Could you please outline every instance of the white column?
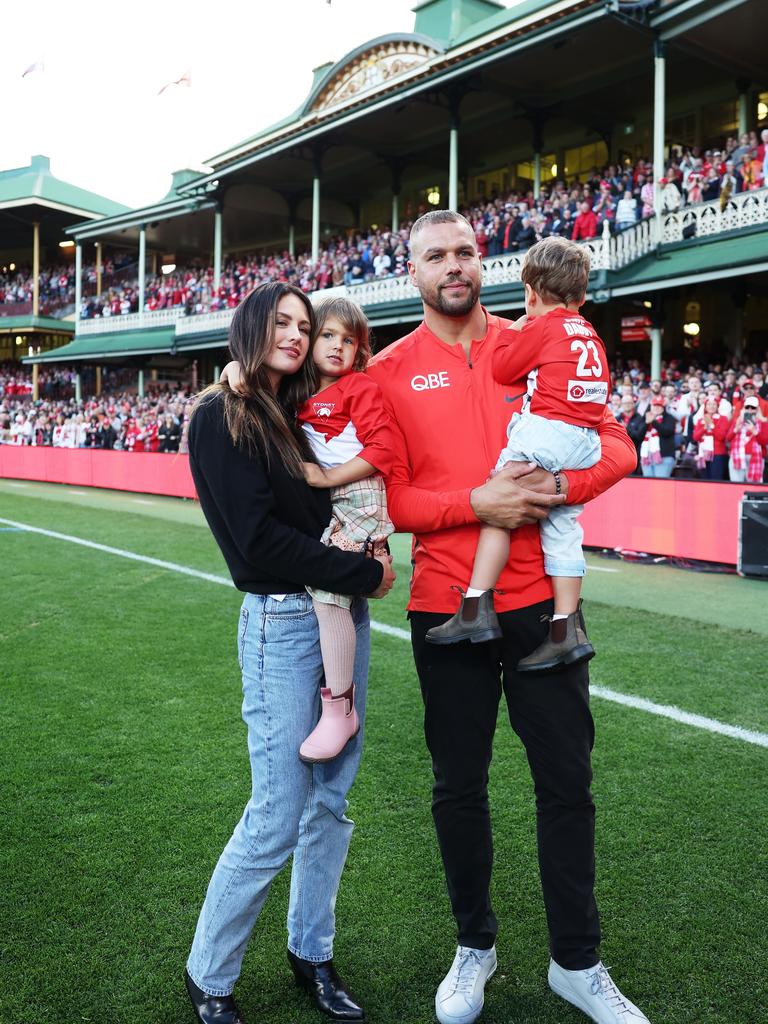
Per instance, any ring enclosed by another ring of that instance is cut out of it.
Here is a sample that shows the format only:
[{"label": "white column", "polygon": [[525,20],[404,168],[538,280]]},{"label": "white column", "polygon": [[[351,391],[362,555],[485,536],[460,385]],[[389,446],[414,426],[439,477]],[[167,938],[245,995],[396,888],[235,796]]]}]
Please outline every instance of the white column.
[{"label": "white column", "polygon": [[138,397],[143,398],[145,394],[144,381],[144,370],[139,368],[138,372],[137,389]]},{"label": "white column", "polygon": [[214,253],[213,272],[214,290],[217,291],[220,286],[222,255],[222,212],[216,208],[214,215]]},{"label": "white column", "polygon": [[661,189],[659,183],[665,172],[664,161],[665,115],[665,59],[663,45],[660,40],[655,43],[654,62],[654,104],[653,149],[654,196],[654,211],[655,217],[654,228],[656,244],[660,244],[662,233],[661,215],[662,209]]},{"label": "white column", "polygon": [[82,299],[82,247],[80,243],[77,243],[75,249],[75,319],[76,329],[80,319],[80,311]]},{"label": "white column", "polygon": [[392,205],[391,226],[392,232],[397,232],[399,229],[399,194],[393,192],[392,201]]},{"label": "white column", "polygon": [[288,247],[289,253],[292,258],[295,257],[295,226],[292,220],[289,224],[288,241]]},{"label": "white column", "polygon": [[139,296],[138,303],[138,312],[143,314],[145,301],[145,275],[146,253],[146,229],[142,226],[139,233],[138,279],[138,292]]},{"label": "white column", "polygon": [[313,178],[312,221],[311,257],[313,265],[317,265],[319,260],[320,246],[320,178],[317,172]]},{"label": "white column", "polygon": [[454,122],[450,128],[449,149],[449,174],[448,197],[448,209],[454,211],[458,209],[458,127]]},{"label": "white column", "polygon": [[220,378],[221,370],[220,366],[214,364],[213,371],[213,383],[218,383]]},{"label": "white column", "polygon": [[78,371],[75,376],[75,402],[79,405],[82,400],[82,384],[81,375]]},{"label": "white column", "polygon": [[541,152],[537,151],[534,155],[533,170],[534,168],[534,198],[538,200],[541,188]]},{"label": "white column", "polygon": [[[33,279],[33,304],[32,313],[35,318],[39,315],[39,308],[40,288],[39,284],[40,266],[40,227],[39,222],[33,222],[33,269],[32,273]],[[33,376],[36,372],[36,368],[37,364],[33,364]]]},{"label": "white column", "polygon": [[661,375],[662,339],[662,333],[660,327],[652,327],[650,332],[651,342],[651,380],[660,379]]}]

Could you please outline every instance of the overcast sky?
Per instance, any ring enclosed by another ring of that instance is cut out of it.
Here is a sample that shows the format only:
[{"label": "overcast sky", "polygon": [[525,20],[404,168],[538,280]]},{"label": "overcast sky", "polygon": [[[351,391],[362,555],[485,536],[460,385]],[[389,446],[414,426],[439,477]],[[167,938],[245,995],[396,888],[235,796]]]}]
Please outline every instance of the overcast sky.
[{"label": "overcast sky", "polygon": [[[134,207],[161,199],[169,189],[173,169],[203,166],[205,160],[295,110],[309,92],[314,67],[341,56],[367,40],[392,31],[413,31],[415,0],[213,0],[187,0],[183,3],[142,0],[115,3],[93,0],[37,0],[31,3],[3,3],[2,28],[6,44],[0,68],[0,94],[4,99],[4,122],[0,137],[0,169],[25,165],[32,154],[48,154],[55,176]],[[171,86],[158,96],[161,87],[182,77],[188,71],[192,86]],[[41,61],[45,68],[23,76],[25,69]]]}]

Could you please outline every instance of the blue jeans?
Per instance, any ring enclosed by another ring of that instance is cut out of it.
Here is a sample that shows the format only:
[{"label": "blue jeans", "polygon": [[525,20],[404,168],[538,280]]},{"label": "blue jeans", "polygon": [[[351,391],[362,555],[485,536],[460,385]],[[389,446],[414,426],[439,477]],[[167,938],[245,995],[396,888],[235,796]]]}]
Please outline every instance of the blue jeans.
[{"label": "blue jeans", "polygon": [[641,466],[643,476],[657,478],[670,478],[675,465],[675,459],[672,455],[667,457],[662,457],[659,463],[644,465]]},{"label": "blue jeans", "polygon": [[[532,413],[515,413],[508,427],[508,443],[499,456],[496,468],[500,469],[507,461],[531,461],[550,472],[566,469],[576,470],[589,468],[599,461],[601,452],[599,435],[596,430],[542,417]],[[584,506],[578,505],[554,506],[540,525],[540,532],[545,571],[551,577],[582,577],[585,573],[585,562],[582,549],[583,530],[577,520]]]},{"label": "blue jeans", "polygon": [[238,653],[243,683],[242,716],[246,724],[252,777],[252,795],[214,870],[201,911],[187,965],[188,972],[199,988],[212,995],[230,995],[239,974],[248,940],[277,872],[293,857],[288,918],[288,947],[299,957],[316,963],[332,958],[336,895],[354,824],[346,815],[348,792],[354,780],[361,757],[370,642],[367,601],[356,598],[351,610],[356,627],[357,641],[354,676],[361,730],[336,759],[326,764],[306,765],[298,757],[299,747],[318,721],[320,705],[319,686],[322,670],[318,626],[309,594],[288,595],[282,602],[268,596],[247,594],[242,604],[238,634]]}]

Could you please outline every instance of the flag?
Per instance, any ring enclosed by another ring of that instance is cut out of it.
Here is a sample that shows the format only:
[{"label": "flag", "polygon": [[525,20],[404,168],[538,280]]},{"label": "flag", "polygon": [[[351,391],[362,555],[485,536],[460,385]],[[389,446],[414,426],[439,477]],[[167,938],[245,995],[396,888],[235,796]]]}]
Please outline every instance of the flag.
[{"label": "flag", "polygon": [[37,71],[44,71],[44,64],[42,60],[38,60],[33,63],[26,68],[22,74],[22,78]]},{"label": "flag", "polygon": [[174,85],[178,86],[191,87],[191,72],[187,69],[179,79],[166,83],[159,91],[157,95],[161,95],[164,91]]}]

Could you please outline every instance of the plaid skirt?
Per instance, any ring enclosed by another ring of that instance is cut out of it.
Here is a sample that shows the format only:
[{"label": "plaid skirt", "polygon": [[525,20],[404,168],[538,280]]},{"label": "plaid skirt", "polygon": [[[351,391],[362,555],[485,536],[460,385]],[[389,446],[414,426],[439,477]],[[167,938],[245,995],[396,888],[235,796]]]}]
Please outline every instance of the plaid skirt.
[{"label": "plaid skirt", "polygon": [[[375,555],[386,553],[386,543],[388,536],[394,532],[394,527],[388,515],[385,485],[382,475],[377,474],[365,479],[333,489],[331,493],[332,503],[332,518],[321,539],[322,543],[353,552],[365,552],[371,545]],[[351,607],[352,597],[309,588],[306,589],[315,601],[347,608]]]}]

